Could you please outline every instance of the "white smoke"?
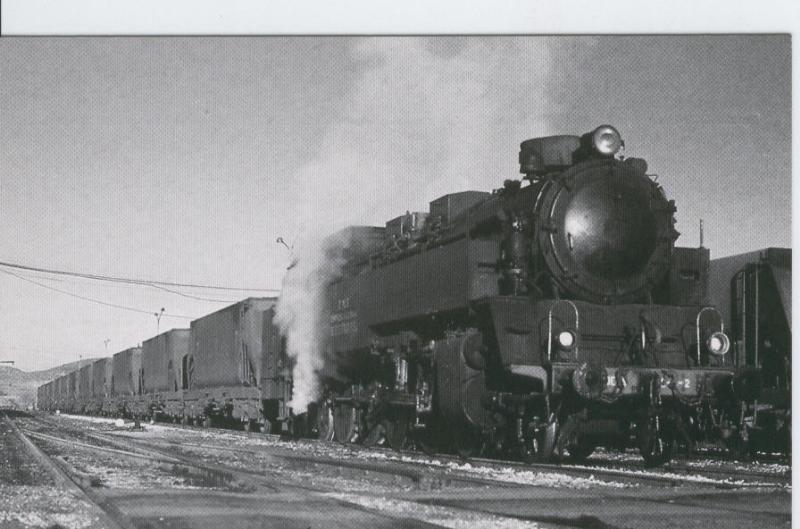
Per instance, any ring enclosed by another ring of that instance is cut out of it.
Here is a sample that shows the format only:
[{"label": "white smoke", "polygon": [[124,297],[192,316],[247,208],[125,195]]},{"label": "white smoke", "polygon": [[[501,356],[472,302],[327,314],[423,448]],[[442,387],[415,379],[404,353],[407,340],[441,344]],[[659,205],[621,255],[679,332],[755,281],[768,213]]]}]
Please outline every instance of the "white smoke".
[{"label": "white smoke", "polygon": [[320,387],[318,373],[324,367],[325,357],[324,350],[327,340],[327,315],[325,293],[327,285],[340,276],[345,261],[332,239],[323,240],[318,238],[318,234],[305,230],[302,235],[292,263],[284,278],[281,293],[276,309],[276,323],[286,339],[287,354],[293,361],[293,392],[290,406],[296,414],[304,413],[309,405],[319,397]]},{"label": "white smoke", "polygon": [[[342,260],[328,258],[331,248],[324,248],[325,236],[348,224],[380,224],[408,210],[427,210],[427,203],[442,194],[470,189],[489,190],[518,173],[517,154],[519,141],[547,132],[546,114],[555,110],[546,95],[553,40],[514,38],[486,39],[367,38],[356,41],[350,50],[352,62],[363,68],[351,90],[331,107],[321,105],[330,124],[320,139],[308,142],[311,159],[290,181],[296,186],[299,222],[303,226],[295,266],[286,273],[276,318],[287,340],[288,354],[295,360],[292,408],[301,414],[319,395],[318,373],[325,363],[325,285],[341,274]],[[344,74],[326,69],[325,61],[310,60],[322,79],[337,79]]]}]

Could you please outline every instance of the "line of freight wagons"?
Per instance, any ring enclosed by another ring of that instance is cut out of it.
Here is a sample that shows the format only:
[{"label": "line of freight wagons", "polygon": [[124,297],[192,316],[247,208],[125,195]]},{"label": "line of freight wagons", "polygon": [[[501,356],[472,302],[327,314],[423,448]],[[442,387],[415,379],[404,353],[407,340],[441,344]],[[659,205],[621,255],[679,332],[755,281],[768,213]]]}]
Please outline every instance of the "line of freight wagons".
[{"label": "line of freight wagons", "polygon": [[213,421],[238,421],[247,429],[258,427],[267,430],[282,428],[289,416],[286,406],[291,397],[291,366],[285,354],[284,343],[273,323],[275,298],[249,298],[191,322],[190,329],[174,329],[149,339],[137,347],[118,352],[110,358],[99,359],[38,388],[37,407],[41,410],[141,418],[152,417],[168,420],[209,424]]}]

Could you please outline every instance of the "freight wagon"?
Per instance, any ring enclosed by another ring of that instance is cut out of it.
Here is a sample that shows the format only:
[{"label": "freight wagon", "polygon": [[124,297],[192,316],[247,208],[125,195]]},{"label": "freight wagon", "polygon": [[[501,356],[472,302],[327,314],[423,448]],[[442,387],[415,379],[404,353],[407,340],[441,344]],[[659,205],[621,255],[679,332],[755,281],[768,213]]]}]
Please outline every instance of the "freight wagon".
[{"label": "freight wagon", "polygon": [[275,298],[248,298],[191,322],[191,329],[174,329],[147,340],[140,346],[123,351],[54,380],[54,398],[44,401],[45,409],[142,418],[156,418],[174,421],[204,423],[239,423],[246,429],[261,427],[264,431],[283,427],[292,417],[287,405],[291,395],[291,367],[285,355],[283,340],[273,324]]},{"label": "freight wagon", "polygon": [[66,384],[67,384],[65,404],[66,411],[70,413],[77,413],[79,404],[78,399],[78,392],[79,384],[78,371],[74,371],[66,375]]},{"label": "freight wagon", "polygon": [[76,401],[76,411],[79,413],[87,413],[90,405],[92,397],[92,384],[93,380],[92,371],[92,364],[88,364],[81,367],[78,372],[78,389]]},{"label": "freight wagon", "polygon": [[214,421],[239,421],[248,429],[257,424],[265,425],[260,384],[264,365],[262,346],[263,313],[274,306],[276,298],[249,298],[191,322],[190,352],[186,364],[185,378],[188,386],[183,395],[185,405],[184,420],[201,421],[208,424]]},{"label": "freight wagon", "polygon": [[112,367],[111,390],[112,397],[116,411],[123,414],[133,416],[136,412],[137,398],[141,393],[142,380],[141,373],[141,348],[134,347],[115,354],[112,358]]},{"label": "freight wagon", "polygon": [[50,408],[50,401],[51,397],[50,394],[52,383],[52,381],[41,386],[37,389],[36,408],[40,410],[45,410]]},{"label": "freight wagon", "polygon": [[86,411],[91,414],[100,414],[103,410],[103,402],[110,394],[110,377],[107,377],[107,365],[110,365],[109,359],[103,358],[92,363],[92,378],[91,393],[87,398]]},{"label": "freight wagon", "polygon": [[188,388],[187,381],[183,380],[183,371],[182,366],[188,362],[190,339],[190,329],[174,329],[142,342],[143,394],[154,394],[173,393],[179,390]]},{"label": "freight wagon", "polygon": [[147,340],[142,345],[143,393],[147,401],[145,414],[175,420],[182,420],[184,412],[183,390],[188,389],[188,379],[183,375],[188,374],[189,361],[190,329],[174,329]]},{"label": "freight wagon", "polygon": [[747,411],[747,423],[751,450],[786,451],[790,450],[791,402],[791,366],[792,348],[791,325],[791,249],[769,248],[762,250],[711,260],[710,298],[721,309],[732,338],[733,361],[741,369],[751,370],[750,391],[756,398]]},{"label": "freight wagon", "polygon": [[50,404],[50,411],[55,411],[63,409],[61,402],[61,383],[62,377],[59,377],[52,381],[52,388]]},{"label": "freight wagon", "polygon": [[54,385],[54,381],[51,381],[41,386],[37,390],[37,395],[36,410],[48,410],[52,408],[53,390]]},{"label": "freight wagon", "polygon": [[[292,372],[293,362],[287,355],[286,342],[274,321],[275,315],[274,307],[263,312],[262,335],[262,375],[259,379],[262,391],[263,405],[263,419],[260,424],[262,431],[267,432],[271,431],[278,432],[288,431],[300,435],[314,435],[317,427],[314,423],[307,425],[307,429],[301,429],[299,424],[293,423],[294,418],[289,406],[292,396]],[[298,431],[292,431],[297,427]]]},{"label": "freight wagon", "polygon": [[273,377],[262,339],[265,313],[273,307],[276,298],[249,298],[191,322],[190,329],[173,330],[143,342],[143,406],[137,407],[136,414],[174,421],[204,423],[240,423],[247,429],[259,425],[265,428],[272,426],[265,416],[265,402],[262,393],[263,381]]}]

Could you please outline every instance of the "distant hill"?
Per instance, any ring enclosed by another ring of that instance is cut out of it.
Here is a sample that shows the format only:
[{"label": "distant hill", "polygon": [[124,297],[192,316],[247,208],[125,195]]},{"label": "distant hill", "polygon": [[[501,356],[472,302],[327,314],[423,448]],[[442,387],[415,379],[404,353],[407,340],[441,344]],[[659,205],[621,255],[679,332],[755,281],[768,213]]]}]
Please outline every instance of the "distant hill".
[{"label": "distant hill", "polygon": [[0,365],[0,396],[4,396],[1,400],[5,402],[13,401],[23,408],[34,404],[38,387],[65,374],[78,369],[87,364],[94,362],[98,358],[91,358],[65,364],[45,370],[28,372],[9,366]]}]

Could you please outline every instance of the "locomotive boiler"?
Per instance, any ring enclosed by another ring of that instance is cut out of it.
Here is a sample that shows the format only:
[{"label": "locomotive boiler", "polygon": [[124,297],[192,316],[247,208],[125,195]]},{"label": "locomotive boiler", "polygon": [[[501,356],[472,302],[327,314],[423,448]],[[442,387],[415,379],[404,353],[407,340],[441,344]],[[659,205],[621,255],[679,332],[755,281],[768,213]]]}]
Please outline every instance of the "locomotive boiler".
[{"label": "locomotive boiler", "polygon": [[522,141],[519,157],[521,180],[508,180],[494,192],[464,191],[435,199],[427,212],[409,212],[379,227],[351,226],[331,239],[330,258],[345,259],[344,274],[328,286],[326,394],[319,405],[317,427],[321,436],[348,442],[373,441],[382,435],[394,447],[411,442],[435,450],[452,448],[465,456],[485,451],[517,454],[526,460],[547,459],[555,454],[583,460],[599,445],[638,446],[648,465],[667,461],[675,442],[690,444],[705,437],[724,439],[738,436],[735,422],[741,401],[753,398],[748,378],[736,372],[727,354],[730,344],[719,312],[707,304],[709,250],[676,246],[675,207],[640,158],[624,158],[622,137],[614,127],[604,125],[583,136],[553,136]]}]

